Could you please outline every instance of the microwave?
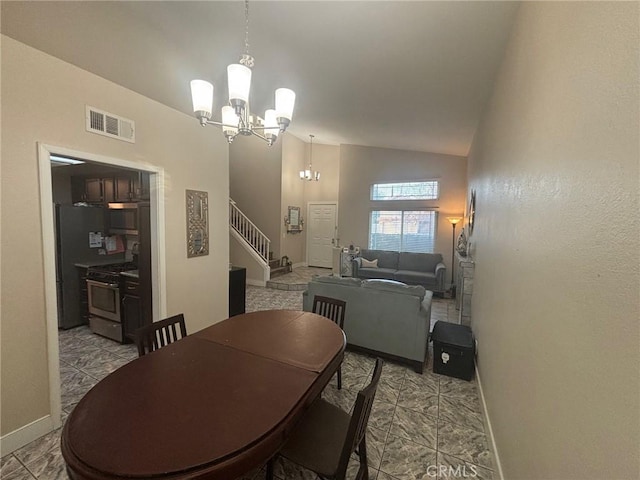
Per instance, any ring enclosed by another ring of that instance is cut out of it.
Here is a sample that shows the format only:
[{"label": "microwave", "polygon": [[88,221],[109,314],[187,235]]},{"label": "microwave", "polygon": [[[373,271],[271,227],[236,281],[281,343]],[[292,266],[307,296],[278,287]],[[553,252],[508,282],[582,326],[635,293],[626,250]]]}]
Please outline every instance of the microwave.
[{"label": "microwave", "polygon": [[113,234],[123,234],[138,235],[138,225],[139,227],[138,203],[108,203],[108,210],[109,232]]}]

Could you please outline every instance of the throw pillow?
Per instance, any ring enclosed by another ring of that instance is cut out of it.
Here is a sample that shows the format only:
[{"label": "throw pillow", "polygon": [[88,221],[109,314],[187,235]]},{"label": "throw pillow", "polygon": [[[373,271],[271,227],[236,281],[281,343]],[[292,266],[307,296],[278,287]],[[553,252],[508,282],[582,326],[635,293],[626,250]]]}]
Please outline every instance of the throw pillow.
[{"label": "throw pillow", "polygon": [[371,261],[364,258],[361,258],[361,264],[362,268],[378,268],[378,259],[373,260]]}]

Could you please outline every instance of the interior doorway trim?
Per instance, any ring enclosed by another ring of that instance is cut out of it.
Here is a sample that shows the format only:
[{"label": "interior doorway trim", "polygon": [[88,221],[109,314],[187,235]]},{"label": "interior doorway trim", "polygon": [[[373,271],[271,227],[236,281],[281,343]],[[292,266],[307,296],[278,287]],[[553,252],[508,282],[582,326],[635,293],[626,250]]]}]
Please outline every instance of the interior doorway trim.
[{"label": "interior doorway trim", "polygon": [[54,154],[82,159],[111,166],[133,169],[150,173],[151,236],[156,240],[151,246],[153,314],[155,320],[166,317],[166,277],[165,242],[164,169],[157,166],[79,151],[38,142],[38,160],[43,251],[45,299],[45,306],[49,376],[49,394],[52,429],[61,427],[61,398],[58,333],[55,257],[56,253],[55,248],[54,223],[52,203],[52,184],[50,155]]}]

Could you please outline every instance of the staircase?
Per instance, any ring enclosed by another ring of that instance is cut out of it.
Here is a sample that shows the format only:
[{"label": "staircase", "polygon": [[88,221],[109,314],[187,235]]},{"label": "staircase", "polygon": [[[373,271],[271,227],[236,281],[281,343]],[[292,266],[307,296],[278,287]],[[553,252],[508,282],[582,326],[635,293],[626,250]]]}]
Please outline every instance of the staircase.
[{"label": "staircase", "polygon": [[290,263],[284,266],[281,265],[281,260],[275,259],[269,261],[270,271],[270,280],[278,276],[283,275],[292,271],[292,267]]},{"label": "staircase", "polygon": [[254,224],[249,219],[237,206],[233,200],[229,199],[229,223],[230,232],[236,239],[263,269],[263,276],[265,284],[270,279],[271,273],[270,263],[277,263],[278,268],[280,268],[280,261],[271,260],[269,255],[270,241],[268,237]]}]

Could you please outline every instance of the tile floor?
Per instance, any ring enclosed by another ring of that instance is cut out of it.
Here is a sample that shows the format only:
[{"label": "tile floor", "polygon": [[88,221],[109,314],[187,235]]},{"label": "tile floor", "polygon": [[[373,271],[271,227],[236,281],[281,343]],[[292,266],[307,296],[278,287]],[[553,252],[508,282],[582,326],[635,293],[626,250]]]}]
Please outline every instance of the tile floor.
[{"label": "tile floor", "polygon": [[[409,368],[386,361],[370,420],[367,437],[369,460],[369,472],[371,480],[402,480],[463,478],[494,479],[493,463],[485,435],[476,384],[434,374],[427,368],[421,376]],[[133,345],[121,345],[92,334],[86,326],[60,332],[60,357],[63,422],[82,396],[104,376],[138,356]],[[59,429],[2,458],[0,476],[3,480],[40,479],[68,479],[59,446],[61,430]],[[347,351],[343,366],[343,389],[337,391],[335,378],[323,393],[324,398],[346,410],[350,410],[359,389],[368,382],[374,363],[373,358]],[[247,291],[247,311],[266,309],[302,309],[302,291],[275,290],[248,286]],[[317,476],[288,462],[279,460],[276,464],[275,475],[281,479],[313,480]],[[455,320],[456,312],[452,300],[434,299],[432,310],[432,322],[439,320]],[[264,468],[245,475],[244,480],[264,478]],[[356,459],[349,466],[349,478],[353,478],[358,466]]]},{"label": "tile floor", "polygon": [[267,287],[274,289],[294,291],[301,290],[306,290],[307,284],[314,275],[328,275],[332,274],[332,270],[327,268],[309,267],[299,267],[289,273],[275,277],[267,282]]}]

